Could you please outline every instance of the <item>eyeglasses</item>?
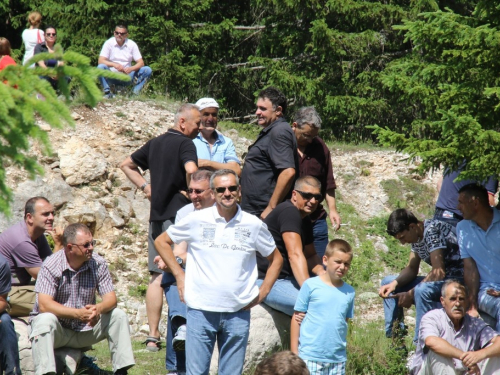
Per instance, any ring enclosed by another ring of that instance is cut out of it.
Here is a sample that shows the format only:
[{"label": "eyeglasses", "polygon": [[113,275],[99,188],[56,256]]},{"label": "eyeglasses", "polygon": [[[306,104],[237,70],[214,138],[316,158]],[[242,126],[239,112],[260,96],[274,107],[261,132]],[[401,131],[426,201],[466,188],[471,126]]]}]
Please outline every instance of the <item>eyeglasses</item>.
[{"label": "eyeglasses", "polygon": [[124,36],[129,32],[122,32],[114,31],[115,36],[116,35]]},{"label": "eyeglasses", "polygon": [[188,188],[187,190],[188,194],[196,193],[194,194],[199,195],[206,191],[208,189],[196,189]]},{"label": "eyeglasses", "polygon": [[76,246],[81,246],[87,249],[87,248],[91,247],[89,246],[95,247],[96,243],[96,240],[93,240],[84,244],[72,244]]},{"label": "eyeglasses", "polygon": [[305,192],[300,191],[298,190],[294,190],[297,192],[306,200],[311,200],[313,197],[316,201],[320,201],[322,198],[322,194],[316,194]]},{"label": "eyeglasses", "polygon": [[50,37],[58,35],[55,33],[46,33],[45,35]]},{"label": "eyeglasses", "polygon": [[215,191],[220,194],[225,193],[225,192],[227,188],[230,192],[234,192],[238,190],[238,186],[236,185],[230,185],[232,186],[223,187],[219,187],[215,188]]}]

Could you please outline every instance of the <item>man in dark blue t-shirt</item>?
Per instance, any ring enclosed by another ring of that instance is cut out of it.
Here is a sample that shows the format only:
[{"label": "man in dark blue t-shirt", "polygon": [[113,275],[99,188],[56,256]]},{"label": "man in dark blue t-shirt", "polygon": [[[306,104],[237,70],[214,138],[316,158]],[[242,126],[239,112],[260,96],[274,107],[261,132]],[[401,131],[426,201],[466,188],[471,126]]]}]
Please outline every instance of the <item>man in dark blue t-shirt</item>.
[{"label": "man in dark blue t-shirt", "polygon": [[0,254],[0,373],[19,375],[21,374],[17,336],[10,316],[7,312],[8,305],[7,296],[11,288],[11,276],[9,264],[5,258]]},{"label": "man in dark blue t-shirt", "polygon": [[[264,302],[269,306],[288,315],[292,316],[294,312],[294,307],[300,288],[305,280],[309,278],[309,271],[317,275],[324,273],[323,265],[314,248],[312,224],[308,216],[315,211],[321,198],[321,184],[317,179],[311,176],[305,176],[298,179],[295,184],[291,199],[281,203],[268,215],[264,221],[267,225],[283,258],[283,266],[277,280]],[[257,258],[259,277],[258,284],[261,285],[266,274],[269,263],[266,259],[258,254]]]}]

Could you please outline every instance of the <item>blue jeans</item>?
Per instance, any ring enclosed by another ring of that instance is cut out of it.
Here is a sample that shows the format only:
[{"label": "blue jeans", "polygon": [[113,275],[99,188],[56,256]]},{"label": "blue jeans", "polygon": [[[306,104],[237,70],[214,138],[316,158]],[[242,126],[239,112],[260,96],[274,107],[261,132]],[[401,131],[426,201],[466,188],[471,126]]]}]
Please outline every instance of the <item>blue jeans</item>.
[{"label": "blue jeans", "polygon": [[319,219],[314,222],[313,227],[314,244],[316,252],[322,261],[323,256],[325,253],[326,246],[327,246],[329,241],[328,234],[328,228],[327,223],[326,218]]},{"label": "blue jeans", "polygon": [[491,288],[497,290],[499,290],[498,286],[491,285],[486,287],[481,288],[478,293],[478,308],[493,317],[496,321],[496,325],[495,330],[500,333],[500,297],[496,297],[488,295],[486,291]]},{"label": "blue jeans", "polygon": [[456,228],[456,225],[464,218],[461,218],[457,215],[451,212],[452,211],[447,211],[436,207],[435,212],[433,219],[442,221],[450,224],[454,227]]},{"label": "blue jeans", "polygon": [[[99,81],[105,93],[110,91],[109,84],[117,85],[126,86],[134,84],[134,80],[137,80],[134,86],[133,91],[134,94],[138,94],[141,90],[151,75],[152,71],[150,67],[145,66],[136,71],[132,72],[128,74],[132,81],[122,81],[114,79],[106,78],[99,75]],[[104,64],[98,64],[97,69],[110,70],[110,67]]]},{"label": "blue jeans", "polygon": [[[274,309],[284,313],[290,316],[292,316],[294,312],[294,308],[298,295],[300,288],[297,282],[294,277],[288,277],[290,278],[276,280],[270,292],[267,296],[263,301],[265,304]],[[258,279],[256,284],[260,287],[264,280]]]},{"label": "blue jeans", "polygon": [[[440,302],[441,290],[444,281],[430,282],[422,282],[424,276],[418,276],[413,281],[406,285],[397,288],[393,293],[406,292],[415,288],[414,299],[416,314],[416,322],[415,333],[413,341],[416,342],[418,339],[418,335],[420,322],[424,314],[431,310],[442,307]],[[392,337],[393,324],[397,321],[401,329],[404,329],[403,314],[403,308],[397,307],[397,299],[388,298],[383,300],[384,305],[385,325],[386,337]],[[386,277],[382,280],[381,285],[386,285],[396,279],[398,275],[391,275]]]},{"label": "blue jeans", "polygon": [[13,375],[21,375],[18,345],[18,341],[14,326],[10,316],[6,312],[0,313],[0,374]]},{"label": "blue jeans", "polygon": [[250,310],[241,310],[237,312],[211,312],[188,308],[187,313],[187,326],[186,357],[190,359],[187,362],[187,375],[209,375],[210,363],[216,340],[219,348],[219,358],[218,375],[235,375],[242,374],[247,343],[249,334],[250,316]]},{"label": "blue jeans", "polygon": [[182,371],[186,371],[186,358],[185,351],[176,351],[173,349],[172,340],[179,326],[177,317],[182,318],[181,322],[185,322],[187,314],[187,308],[185,304],[180,301],[177,286],[172,284],[176,281],[171,273],[165,272],[164,271],[161,284],[164,289],[164,291],[168,306],[168,317],[166,343],[166,368],[169,372]]}]

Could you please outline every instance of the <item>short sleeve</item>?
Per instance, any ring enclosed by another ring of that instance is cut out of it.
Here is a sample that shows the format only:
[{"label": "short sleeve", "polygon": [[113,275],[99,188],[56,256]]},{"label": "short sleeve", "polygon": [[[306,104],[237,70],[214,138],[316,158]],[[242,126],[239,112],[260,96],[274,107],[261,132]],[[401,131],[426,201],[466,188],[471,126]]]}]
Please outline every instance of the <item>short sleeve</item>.
[{"label": "short sleeve", "polygon": [[42,52],[41,49],[41,44],[37,44],[34,49],[34,55],[38,54]]},{"label": "short sleeve", "polygon": [[11,289],[11,274],[8,262],[7,262],[4,257],[0,263],[0,295],[4,295],[8,293]]},{"label": "short sleeve", "polygon": [[297,208],[291,204],[281,211],[277,219],[279,226],[278,226],[280,234],[287,232],[293,232],[297,233],[302,236],[302,226],[303,222],[299,212]]},{"label": "short sleeve", "polygon": [[262,222],[260,229],[257,236],[255,245],[257,250],[262,256],[267,257],[271,255],[276,248],[276,245],[272,235],[268,229],[266,224]]},{"label": "short sleeve", "polygon": [[426,313],[421,320],[419,332],[418,336],[420,342],[425,343],[426,338],[431,337],[441,337],[441,334],[439,328],[436,323],[436,317],[432,314]]},{"label": "short sleeve", "polygon": [[36,267],[41,267],[43,263],[38,250],[36,246],[32,243],[25,241],[20,243],[12,250],[11,255],[15,265],[19,268]]},{"label": "short sleeve", "polygon": [[485,185],[485,187],[489,193],[495,194],[498,189],[498,180],[493,177],[490,177]]},{"label": "short sleeve", "polygon": [[424,239],[426,246],[429,250],[428,249],[429,253],[434,251],[438,249],[442,249],[447,248],[446,239],[441,229],[441,226],[431,222],[425,231],[424,235]]},{"label": "short sleeve", "polygon": [[133,153],[131,156],[132,161],[144,171],[148,169],[149,169],[149,151],[151,143],[151,140],[144,145]]},{"label": "short sleeve", "polygon": [[460,255],[461,259],[465,259],[471,257],[468,252],[467,248],[464,244],[465,231],[464,229],[466,222],[462,221],[457,224],[456,230],[457,234],[457,240],[459,247]]},{"label": "short sleeve", "polygon": [[104,56],[102,57],[109,58],[110,56],[110,50],[111,44],[107,41],[104,43],[99,56]]},{"label": "short sleeve", "polygon": [[180,159],[183,165],[184,165],[189,162],[194,162],[198,165],[198,159],[196,150],[196,146],[194,144],[191,139],[186,139],[183,143],[181,148],[180,149],[181,154],[180,155]]},{"label": "short sleeve", "polygon": [[184,241],[188,242],[192,239],[191,235],[190,225],[191,221],[190,219],[190,215],[187,216],[180,220],[180,222],[170,226],[166,231],[168,235],[174,243],[178,244]]},{"label": "short sleeve", "polygon": [[273,165],[277,170],[281,170],[289,168],[296,168],[295,163],[294,152],[297,152],[294,146],[294,142],[292,138],[294,136],[292,132],[281,132],[282,128],[276,128],[278,129],[273,129],[271,142],[270,140],[269,145],[269,150],[268,150],[271,161]]},{"label": "short sleeve", "polygon": [[224,155],[224,162],[226,163],[231,162],[235,162],[239,164],[241,164],[241,163],[237,156],[235,149],[235,147],[231,139],[225,137],[225,141],[228,142],[227,148]]},{"label": "short sleeve", "polygon": [[58,281],[56,277],[51,272],[47,267],[42,267],[38,274],[37,281],[35,285],[35,292],[48,295],[55,298],[58,286]]},{"label": "short sleeve", "polygon": [[103,258],[102,262],[98,262],[98,280],[97,291],[100,296],[107,294],[114,291],[112,280],[107,264]]},{"label": "short sleeve", "polygon": [[311,291],[308,280],[306,280],[301,287],[295,303],[294,310],[300,312],[307,312],[311,294]]},{"label": "short sleeve", "polygon": [[355,292],[353,291],[350,295],[350,301],[347,313],[346,318],[351,319],[354,317],[354,308]]}]

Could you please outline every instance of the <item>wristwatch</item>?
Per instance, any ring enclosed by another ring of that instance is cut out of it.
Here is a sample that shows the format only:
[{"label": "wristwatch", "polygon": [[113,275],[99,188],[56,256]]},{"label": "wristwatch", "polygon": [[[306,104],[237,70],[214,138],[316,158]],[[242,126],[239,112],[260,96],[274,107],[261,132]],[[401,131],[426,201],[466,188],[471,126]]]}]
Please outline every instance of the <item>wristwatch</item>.
[{"label": "wristwatch", "polygon": [[140,188],[143,192],[145,188],[145,187],[149,184],[146,182],[140,186]]},{"label": "wristwatch", "polygon": [[178,256],[175,257],[178,264],[183,268],[185,267],[184,262],[182,258]]}]

